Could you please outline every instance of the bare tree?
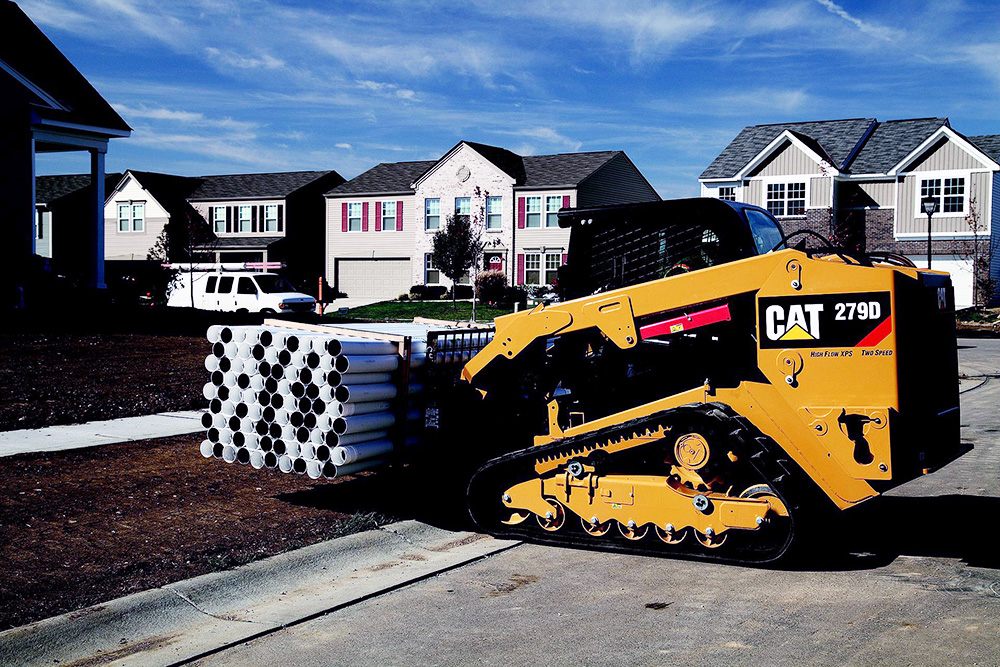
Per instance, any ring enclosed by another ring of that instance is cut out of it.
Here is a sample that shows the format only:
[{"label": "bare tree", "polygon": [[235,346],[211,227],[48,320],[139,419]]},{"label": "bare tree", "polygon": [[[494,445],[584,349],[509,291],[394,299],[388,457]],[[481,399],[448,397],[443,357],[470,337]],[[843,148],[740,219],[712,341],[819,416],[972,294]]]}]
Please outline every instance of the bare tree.
[{"label": "bare tree", "polygon": [[972,239],[964,242],[962,250],[966,261],[973,276],[973,304],[978,307],[984,307],[989,305],[993,297],[996,286],[996,281],[992,276],[990,270],[992,252],[990,236],[987,225],[983,222],[975,194],[970,194],[969,201],[969,210],[965,218],[966,225],[972,234]]}]

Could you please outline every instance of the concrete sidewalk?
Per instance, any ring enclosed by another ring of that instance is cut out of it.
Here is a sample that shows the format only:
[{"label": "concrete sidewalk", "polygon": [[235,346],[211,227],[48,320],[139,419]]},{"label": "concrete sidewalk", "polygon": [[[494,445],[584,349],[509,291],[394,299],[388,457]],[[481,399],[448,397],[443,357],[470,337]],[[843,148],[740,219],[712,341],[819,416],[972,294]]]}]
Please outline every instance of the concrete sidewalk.
[{"label": "concrete sidewalk", "polygon": [[134,417],[33,429],[0,432],[0,458],[17,454],[59,451],[101,445],[194,433],[203,429],[201,422],[202,411],[181,411]]},{"label": "concrete sidewalk", "polygon": [[453,533],[413,521],[404,521],[275,556],[228,571],[209,574],[143,592],[0,633],[0,665],[108,664],[121,665],[168,665],[185,663],[253,638],[257,638],[483,558],[519,544],[469,532]]}]

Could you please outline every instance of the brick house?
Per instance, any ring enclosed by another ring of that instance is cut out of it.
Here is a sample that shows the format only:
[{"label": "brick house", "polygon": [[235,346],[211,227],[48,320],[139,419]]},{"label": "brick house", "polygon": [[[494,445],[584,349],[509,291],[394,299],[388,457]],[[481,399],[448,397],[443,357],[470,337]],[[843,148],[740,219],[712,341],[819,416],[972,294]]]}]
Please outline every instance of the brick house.
[{"label": "brick house", "polygon": [[552,282],[568,248],[569,230],[559,229],[555,215],[560,208],[656,200],[660,197],[623,151],[611,151],[532,156],[521,156],[503,148],[462,141],[437,160],[380,164],[327,193],[327,280],[346,296],[391,299],[417,284],[452,285],[431,263],[432,235],[444,225],[448,215],[467,215],[483,226],[486,243],[483,266],[504,271],[513,284],[540,285]]},{"label": "brick house", "polygon": [[[887,251],[907,256],[919,266],[926,266],[927,218],[919,209],[922,196],[938,197],[939,212],[932,217],[932,268],[952,272],[958,305],[973,304],[973,280],[969,254],[974,242],[989,249],[992,259],[990,275],[997,285],[1000,273],[1000,208],[993,205],[1000,191],[1000,135],[966,137],[952,129],[947,118],[906,119],[881,122],[873,118],[852,119],[750,126],[743,129],[699,177],[702,195],[745,202],[767,208],[781,221],[786,233],[807,228],[842,241],[846,237],[870,251]],[[979,215],[979,231],[970,228],[969,217]]]}]

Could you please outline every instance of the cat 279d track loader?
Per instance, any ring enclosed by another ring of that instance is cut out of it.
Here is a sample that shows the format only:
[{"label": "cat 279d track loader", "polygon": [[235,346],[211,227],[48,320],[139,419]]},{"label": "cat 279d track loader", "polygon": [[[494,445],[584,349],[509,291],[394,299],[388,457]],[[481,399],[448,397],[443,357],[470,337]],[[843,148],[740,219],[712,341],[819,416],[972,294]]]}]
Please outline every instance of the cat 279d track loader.
[{"label": "cat 279d track loader", "polygon": [[552,544],[758,563],[781,558],[816,508],[827,505],[842,511],[950,462],[968,450],[960,441],[953,291],[948,274],[918,269],[899,255],[850,253],[828,246],[811,251],[783,236],[777,221],[761,208],[718,200],[694,199],[560,212],[560,226],[572,227],[568,261],[558,278],[565,301],[496,319],[496,338],[465,366],[449,416],[441,413],[441,423],[455,426],[452,437],[483,453],[467,489],[470,512],[479,526],[491,534]]}]

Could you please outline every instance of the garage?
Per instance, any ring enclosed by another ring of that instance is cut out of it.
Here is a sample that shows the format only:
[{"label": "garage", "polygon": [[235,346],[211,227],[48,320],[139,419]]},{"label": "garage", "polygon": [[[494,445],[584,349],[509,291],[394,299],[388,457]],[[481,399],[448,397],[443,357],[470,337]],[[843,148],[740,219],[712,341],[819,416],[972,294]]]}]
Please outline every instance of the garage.
[{"label": "garage", "polygon": [[[956,308],[961,308],[971,306],[973,302],[973,278],[969,259],[959,255],[933,255],[931,269],[938,271],[944,271],[950,273],[954,291]],[[912,255],[907,257],[917,266],[923,268],[927,265],[927,258],[925,253],[924,255]]]},{"label": "garage", "polygon": [[345,294],[347,298],[368,298],[385,300],[394,299],[400,295],[409,291],[411,284],[411,261],[407,258],[368,258],[364,259],[336,259],[336,286],[339,292]]}]

